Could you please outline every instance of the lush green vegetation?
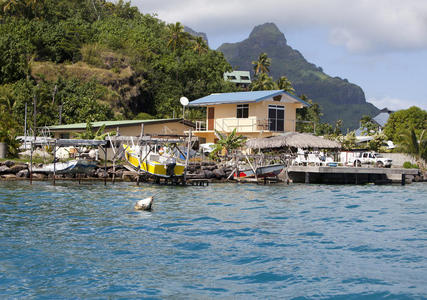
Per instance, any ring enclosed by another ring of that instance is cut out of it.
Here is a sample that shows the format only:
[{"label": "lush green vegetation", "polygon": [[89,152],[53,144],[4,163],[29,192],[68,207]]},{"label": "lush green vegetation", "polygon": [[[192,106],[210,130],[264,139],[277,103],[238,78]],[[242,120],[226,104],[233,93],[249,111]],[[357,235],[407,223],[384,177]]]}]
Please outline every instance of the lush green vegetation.
[{"label": "lush green vegetation", "polygon": [[409,169],[414,168],[416,169],[420,167],[416,164],[413,164],[409,161],[407,161],[403,163],[403,168]]},{"label": "lush green vegetation", "polygon": [[404,110],[399,110],[391,114],[384,128],[384,132],[388,138],[396,143],[400,143],[402,139],[402,135],[413,129],[415,134],[419,135],[422,131],[427,129],[427,111],[421,109],[417,107],[413,106],[408,109]]},{"label": "lush green vegetation", "polygon": [[418,135],[413,128],[405,131],[401,134],[399,143],[398,150],[402,152],[413,156],[417,161],[417,163],[422,164],[422,160],[427,161],[427,131],[423,130]]},{"label": "lush green vegetation", "polygon": [[234,91],[235,86],[223,80],[223,73],[232,69],[221,52],[210,50],[202,38],[194,37],[184,31],[181,23],[167,24],[151,15],[141,13],[127,2],[121,0],[116,3],[100,0],[70,0],[66,1],[40,0],[27,1],[19,0],[2,0],[0,6],[0,104],[8,109],[1,111],[12,119],[2,118],[0,123],[3,140],[6,131],[13,127],[16,132],[22,133],[26,105],[31,127],[35,127],[32,118],[35,101],[37,114],[36,127],[48,125],[113,119],[134,118],[139,115],[163,118],[183,114],[179,99],[183,95],[192,100],[216,92]]}]

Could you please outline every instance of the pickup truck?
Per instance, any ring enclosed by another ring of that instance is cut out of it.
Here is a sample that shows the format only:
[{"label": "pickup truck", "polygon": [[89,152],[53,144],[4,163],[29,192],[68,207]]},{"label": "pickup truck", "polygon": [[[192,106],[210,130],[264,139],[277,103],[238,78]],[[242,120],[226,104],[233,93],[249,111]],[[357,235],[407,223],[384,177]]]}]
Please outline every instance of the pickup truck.
[{"label": "pickup truck", "polygon": [[390,168],[392,164],[392,159],[383,157],[382,155],[377,153],[371,152],[362,152],[360,153],[356,157],[355,156],[351,162],[352,165],[356,167],[361,167],[363,163],[364,164],[372,164],[376,166],[377,167],[383,167]]}]

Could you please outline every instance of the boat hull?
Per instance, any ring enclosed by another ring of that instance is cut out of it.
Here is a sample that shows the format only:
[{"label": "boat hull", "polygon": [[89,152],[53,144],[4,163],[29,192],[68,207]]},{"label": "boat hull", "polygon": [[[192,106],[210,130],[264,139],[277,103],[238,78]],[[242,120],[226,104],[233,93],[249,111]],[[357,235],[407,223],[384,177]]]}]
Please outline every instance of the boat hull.
[{"label": "boat hull", "polygon": [[96,167],[96,162],[87,160],[71,160],[71,161],[47,164],[41,167],[33,167],[31,172],[42,173],[50,173],[63,174],[70,173],[74,174],[79,173],[88,173]]},{"label": "boat hull", "polygon": [[256,168],[254,173],[253,169],[249,169],[243,170],[238,172],[240,173],[234,173],[234,177],[237,178],[244,178],[255,177],[255,173],[258,178],[267,177],[273,177],[279,175],[282,170],[284,169],[284,165],[267,165],[269,166],[264,166]]}]

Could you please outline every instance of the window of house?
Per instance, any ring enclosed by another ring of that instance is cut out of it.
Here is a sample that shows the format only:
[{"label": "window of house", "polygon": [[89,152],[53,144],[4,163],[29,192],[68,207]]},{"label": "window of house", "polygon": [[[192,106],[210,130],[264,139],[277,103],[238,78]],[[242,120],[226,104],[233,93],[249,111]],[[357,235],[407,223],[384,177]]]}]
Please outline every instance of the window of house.
[{"label": "window of house", "polygon": [[283,106],[275,105],[269,105],[268,108],[269,125],[269,129],[270,131],[274,131],[283,132],[284,130],[284,121],[285,109]]},{"label": "window of house", "polygon": [[240,76],[241,80],[249,80],[249,77],[247,76],[241,76],[241,78]]},{"label": "window of house", "polygon": [[247,104],[240,104],[238,105],[237,106],[237,118],[248,118],[249,114],[249,105]]}]

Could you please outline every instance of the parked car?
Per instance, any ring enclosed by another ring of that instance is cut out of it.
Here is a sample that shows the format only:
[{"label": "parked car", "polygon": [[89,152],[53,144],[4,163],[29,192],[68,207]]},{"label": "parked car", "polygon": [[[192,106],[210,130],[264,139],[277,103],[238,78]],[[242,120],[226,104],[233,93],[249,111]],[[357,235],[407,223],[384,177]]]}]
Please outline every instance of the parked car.
[{"label": "parked car", "polygon": [[354,157],[350,162],[350,164],[356,167],[360,167],[364,164],[371,164],[381,168],[382,167],[390,168],[392,164],[392,159],[384,157],[380,154],[373,152],[360,152],[358,156]]}]

